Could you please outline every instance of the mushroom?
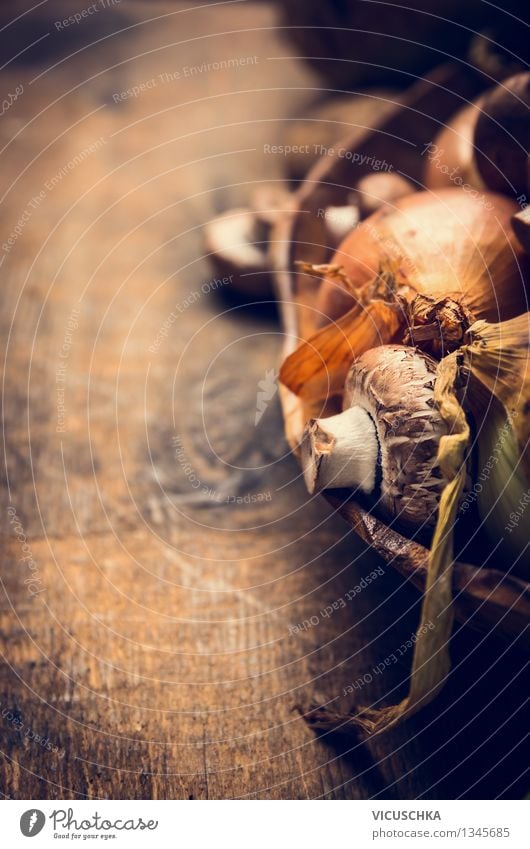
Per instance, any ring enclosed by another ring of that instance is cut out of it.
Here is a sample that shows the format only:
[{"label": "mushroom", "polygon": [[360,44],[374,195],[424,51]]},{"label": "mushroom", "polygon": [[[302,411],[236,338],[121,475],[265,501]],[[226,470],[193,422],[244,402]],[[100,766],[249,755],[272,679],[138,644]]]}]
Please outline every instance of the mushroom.
[{"label": "mushroom", "polygon": [[229,209],[206,224],[203,229],[203,237],[206,252],[217,274],[230,278],[231,288],[245,298],[252,300],[274,298],[271,262],[269,254],[269,240],[272,228],[287,211],[292,203],[291,196],[282,180],[271,183],[263,183],[254,188],[250,197],[250,209],[245,207]]},{"label": "mushroom", "polygon": [[203,231],[204,244],[207,255],[217,275],[230,278],[231,288],[247,298],[256,299],[272,297],[272,285],[267,241],[269,229],[267,225],[257,217],[253,211],[245,208],[235,208],[225,212],[206,224]]},{"label": "mushroom", "polygon": [[514,232],[519,242],[527,254],[530,254],[530,206],[528,206],[514,215],[511,220]]},{"label": "mushroom", "polygon": [[260,183],[252,191],[250,197],[250,205],[256,216],[259,220],[272,227],[279,221],[292,206],[293,201],[291,193],[282,179],[277,181]]},{"label": "mushroom", "polygon": [[348,196],[349,203],[341,206],[329,206],[324,209],[318,209],[317,216],[323,218],[326,226],[326,244],[335,250],[347,235],[363,220],[384,207],[393,207],[396,201],[414,192],[415,188],[410,181],[395,173],[389,172],[378,172],[367,175],[359,180],[355,188]]},{"label": "mushroom", "polygon": [[367,351],[355,361],[350,370],[346,381],[342,413],[328,418],[310,420],[305,428],[301,449],[304,477],[309,493],[336,488],[351,488],[371,496],[386,513],[410,527],[431,526],[435,523],[440,496],[446,481],[436,461],[440,437],[448,432],[434,401],[435,360],[414,348],[398,345],[384,345]]},{"label": "mushroom", "polygon": [[498,85],[483,98],[474,131],[474,142],[477,168],[485,184],[492,190],[517,195],[524,195],[527,190],[527,164],[530,147],[530,72],[524,72],[516,75]]},{"label": "mushroom", "polygon": [[323,209],[317,210],[317,216],[324,219],[325,227],[325,242],[328,248],[336,249],[347,235],[358,225],[360,219],[358,207],[354,204],[348,204],[341,206],[329,206]]},{"label": "mushroom", "polygon": [[365,219],[383,207],[388,206],[393,207],[396,201],[414,192],[416,188],[409,180],[397,173],[393,172],[378,171],[367,175],[360,179],[355,188],[355,195],[361,219]]}]

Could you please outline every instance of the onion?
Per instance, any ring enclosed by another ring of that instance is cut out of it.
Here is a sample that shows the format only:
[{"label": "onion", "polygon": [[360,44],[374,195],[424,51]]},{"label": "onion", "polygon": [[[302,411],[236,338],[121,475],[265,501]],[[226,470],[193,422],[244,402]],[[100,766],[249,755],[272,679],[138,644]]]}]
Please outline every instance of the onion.
[{"label": "onion", "polygon": [[395,266],[396,285],[407,289],[405,296],[410,299],[416,292],[438,299],[449,296],[467,307],[475,318],[497,321],[513,317],[527,310],[527,297],[523,272],[528,270],[528,263],[518,242],[513,235],[510,222],[518,206],[503,196],[486,194],[482,203],[470,198],[461,189],[446,189],[434,196],[426,192],[418,193],[397,202],[392,210],[385,209],[366,220],[343,241],[332,261],[332,265],[340,266],[351,283],[351,291],[347,290],[344,283],[333,279],[323,280],[316,306],[322,314],[322,323],[338,318],[354,306],[357,291],[379,273],[382,264],[389,263]]},{"label": "onion", "polygon": [[384,172],[380,171],[366,175],[359,180],[354,189],[353,198],[356,202],[361,220],[367,218],[384,206],[391,207],[401,198],[414,193],[415,187],[411,182],[396,172]]},{"label": "onion", "polygon": [[[530,262],[509,225],[517,205],[502,195],[485,194],[481,204],[457,188],[441,190],[435,197],[427,192],[416,193],[397,202],[394,209],[383,208],[353,230],[337,251],[330,266],[312,267],[313,272],[321,270],[326,274],[319,292],[316,308],[320,329],[285,360],[280,375],[282,382],[300,397],[315,402],[341,392],[351,361],[372,346],[393,342],[417,342],[418,337],[406,338],[407,324],[423,323],[425,302],[442,309],[431,321],[434,336],[438,333],[438,350],[434,345],[427,351],[437,356],[447,352],[446,327],[452,332],[462,318],[461,334],[476,319],[492,322],[511,318],[527,310],[526,280]],[[417,306],[423,309],[418,319]]]}]

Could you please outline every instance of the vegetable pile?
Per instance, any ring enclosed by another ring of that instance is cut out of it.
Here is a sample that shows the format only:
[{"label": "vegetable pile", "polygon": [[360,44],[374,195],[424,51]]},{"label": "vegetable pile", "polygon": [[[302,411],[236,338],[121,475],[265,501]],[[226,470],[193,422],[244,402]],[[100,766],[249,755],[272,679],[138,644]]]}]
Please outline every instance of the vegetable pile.
[{"label": "vegetable pile", "polygon": [[429,547],[428,571],[408,696],[399,704],[378,710],[360,707],[349,717],[318,712],[318,724],[324,728],[347,722],[372,733],[388,728],[417,711],[437,695],[450,669],[449,644],[454,615],[453,582],[455,539],[482,540],[505,570],[530,582],[530,550],[524,507],[530,502],[530,387],[529,218],[523,198],[528,191],[530,136],[530,74],[522,73],[498,85],[460,112],[426,147],[424,181],[420,191],[394,187],[387,174],[372,175],[356,188],[360,221],[342,240],[328,264],[301,263],[299,267],[313,292],[314,331],[283,361],[279,380],[310,410],[315,411],[296,441],[307,487],[311,493],[339,489],[345,497],[359,500],[370,512],[411,539],[426,540]]}]

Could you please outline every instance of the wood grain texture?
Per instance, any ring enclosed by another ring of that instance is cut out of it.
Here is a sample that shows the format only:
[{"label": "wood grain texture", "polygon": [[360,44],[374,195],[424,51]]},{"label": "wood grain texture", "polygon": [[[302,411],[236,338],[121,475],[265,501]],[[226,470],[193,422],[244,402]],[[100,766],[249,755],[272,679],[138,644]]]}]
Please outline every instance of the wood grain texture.
[{"label": "wood grain texture", "polygon": [[[419,596],[390,569],[330,615],[321,614],[381,563],[321,499],[309,500],[284,440],[276,397],[255,427],[258,384],[278,360],[282,337],[274,313],[241,307],[213,287],[199,227],[219,210],[245,200],[249,183],[282,176],[282,158],[264,154],[263,144],[281,141],[283,123],[313,97],[315,81],[274,29],[275,11],[265,3],[188,9],[184,4],[125,2],[61,32],[53,25],[73,4],[51,4],[20,21],[4,48],[10,57],[45,32],[51,33],[1,72],[3,92],[23,83],[24,93],[1,119],[2,244],[25,217],[2,263],[0,307],[3,387],[2,578],[1,789],[9,798],[394,798],[523,795],[527,759],[521,714],[529,690],[518,649],[462,631],[454,644],[455,673],[438,702],[402,728],[369,743],[312,734],[294,708],[312,698],[328,701],[395,651],[416,628]],[[405,657],[361,690],[368,702],[403,694],[410,660]],[[154,79],[153,87],[116,101],[115,95]],[[255,56],[259,60],[244,67],[226,67],[227,59]],[[185,76],[184,68],[226,63]]]}]

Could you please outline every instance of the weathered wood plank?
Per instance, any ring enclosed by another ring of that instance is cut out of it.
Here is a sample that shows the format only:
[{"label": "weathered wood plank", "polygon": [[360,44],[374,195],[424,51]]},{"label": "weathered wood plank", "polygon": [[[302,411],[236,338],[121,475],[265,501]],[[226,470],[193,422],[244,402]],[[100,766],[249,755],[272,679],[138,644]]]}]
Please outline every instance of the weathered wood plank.
[{"label": "weathered wood plank", "polygon": [[[263,144],[281,139],[281,124],[312,96],[313,77],[295,61],[268,58],[289,53],[272,28],[275,14],[265,3],[187,10],[174,4],[130,3],[97,20],[97,39],[122,25],[142,24],[65,58],[91,40],[87,33],[64,34],[34,65],[18,63],[2,72],[7,92],[22,80],[25,93],[2,119],[2,232],[9,234],[34,197],[41,195],[3,260],[0,322],[4,353],[3,429],[5,460],[1,513],[2,583],[0,619],[5,659],[1,688],[2,790],[8,797],[225,798],[367,798],[378,794],[411,797],[463,792],[484,772],[480,763],[450,772],[477,737],[477,729],[449,744],[460,708],[450,709],[475,662],[468,660],[442,698],[442,718],[434,710],[371,746],[313,736],[293,708],[316,693],[327,701],[391,653],[415,630],[418,595],[389,570],[331,615],[321,614],[380,564],[321,500],[309,500],[284,443],[277,401],[273,400],[255,427],[256,387],[279,355],[281,337],[274,317],[238,307],[215,291],[200,242],[200,225],[226,204],[243,202],[248,182],[281,175],[282,161],[263,154]],[[389,693],[407,678],[406,661],[365,687],[367,700]],[[183,68],[256,55],[257,63],[184,75]],[[488,779],[488,792],[501,792],[517,774],[520,747],[502,774]],[[496,672],[466,702],[465,715],[479,706]],[[116,100],[114,95],[154,78],[159,82],[137,95]],[[503,649],[495,642],[475,654],[478,666]],[[512,686],[494,720],[516,704]],[[158,75],[179,72],[181,79],[163,82]],[[469,654],[470,638],[464,636],[460,654]],[[56,61],[57,67],[30,81]]]}]

